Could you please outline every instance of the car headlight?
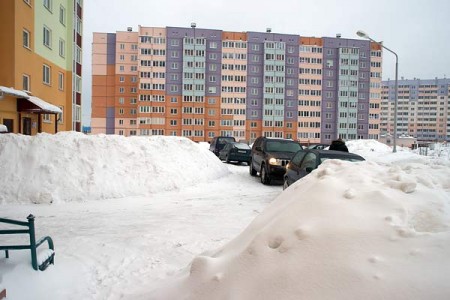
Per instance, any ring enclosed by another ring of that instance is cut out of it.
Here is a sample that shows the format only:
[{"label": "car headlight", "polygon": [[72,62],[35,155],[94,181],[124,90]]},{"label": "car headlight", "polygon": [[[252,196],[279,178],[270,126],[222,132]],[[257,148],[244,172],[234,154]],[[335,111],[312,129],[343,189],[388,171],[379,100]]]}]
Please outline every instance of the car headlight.
[{"label": "car headlight", "polygon": [[270,158],[268,162],[269,162],[270,165],[277,165],[281,166],[282,164],[282,160],[274,158]]}]

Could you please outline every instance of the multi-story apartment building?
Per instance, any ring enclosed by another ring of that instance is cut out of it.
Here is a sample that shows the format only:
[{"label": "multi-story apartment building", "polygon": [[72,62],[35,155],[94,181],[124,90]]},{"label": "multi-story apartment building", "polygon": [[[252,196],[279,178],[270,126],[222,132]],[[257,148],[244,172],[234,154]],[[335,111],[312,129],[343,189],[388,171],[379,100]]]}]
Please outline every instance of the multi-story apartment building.
[{"label": "multi-story apartment building", "polygon": [[2,24],[0,35],[0,123],[7,126],[9,132],[27,134],[31,135],[40,132],[52,133],[62,130],[72,130],[81,131],[81,105],[82,5],[82,0],[1,0],[0,5],[0,17]]},{"label": "multi-story apartment building", "polygon": [[[419,79],[405,80],[402,78],[398,83],[397,122],[397,136],[406,135],[415,137],[420,141],[450,141],[450,79],[437,79],[423,80]],[[395,88],[395,80],[382,81],[381,123],[380,124],[381,134],[394,134]]]},{"label": "multi-story apartment building", "polygon": [[291,138],[306,143],[329,143],[337,137],[348,139],[378,138],[379,132],[381,93],[381,49],[379,45],[363,40],[337,38],[316,38],[274,33],[269,29],[265,32],[232,32],[197,28],[193,23],[191,28],[168,27],[164,28],[141,27],[134,33],[130,27],[128,31],[112,33],[94,33],[93,42],[92,133],[131,135],[170,135],[185,136],[197,141],[206,141],[217,135],[233,136],[238,140],[252,141],[260,136]]}]

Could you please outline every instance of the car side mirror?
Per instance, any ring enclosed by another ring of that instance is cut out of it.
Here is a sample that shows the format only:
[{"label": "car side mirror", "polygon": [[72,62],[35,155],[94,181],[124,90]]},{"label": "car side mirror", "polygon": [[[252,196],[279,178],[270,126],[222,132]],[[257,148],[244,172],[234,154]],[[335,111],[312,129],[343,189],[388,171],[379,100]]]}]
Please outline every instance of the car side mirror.
[{"label": "car side mirror", "polygon": [[262,148],[260,146],[256,146],[255,149],[257,151],[262,151]]},{"label": "car side mirror", "polygon": [[315,168],[309,167],[308,167],[304,170],[308,173],[311,173],[314,169]]}]

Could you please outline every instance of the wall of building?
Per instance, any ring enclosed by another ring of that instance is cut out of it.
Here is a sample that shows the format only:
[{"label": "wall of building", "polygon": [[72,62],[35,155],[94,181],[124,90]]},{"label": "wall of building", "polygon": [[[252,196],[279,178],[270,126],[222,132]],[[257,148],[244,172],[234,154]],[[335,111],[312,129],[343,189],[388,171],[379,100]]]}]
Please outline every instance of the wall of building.
[{"label": "wall of building", "polygon": [[[321,38],[300,37],[299,70],[299,90],[297,111],[294,113],[298,116],[297,120],[298,128],[297,138],[304,144],[316,143],[320,143],[321,139],[321,131],[322,99],[326,94],[323,90],[323,42]],[[331,131],[335,124],[329,124]]]},{"label": "wall of building", "polygon": [[[398,80],[397,125],[397,134],[413,136],[419,141],[450,141],[450,118],[449,111],[450,79],[426,79]],[[395,89],[395,80],[382,81],[383,88],[382,90],[381,117],[382,121],[380,126],[381,133],[393,135],[394,131]]]},{"label": "wall of building", "polygon": [[105,133],[112,134],[114,133],[115,113],[115,70],[116,66],[115,62],[116,56],[115,50],[116,46],[116,34],[98,33],[94,33],[93,39],[92,52],[92,107],[91,130],[92,133]]},{"label": "wall of building", "polygon": [[[93,61],[92,132],[102,132],[129,135],[173,135],[186,136],[196,141],[204,141],[218,135],[230,135],[239,140],[251,141],[261,135],[296,139],[306,143],[329,142],[340,135],[347,139],[378,137],[380,98],[371,88],[381,88],[377,83],[380,79],[370,77],[381,72],[381,66],[371,67],[371,44],[367,41],[337,38],[313,38],[267,32],[228,32],[216,30],[192,28],[169,27],[165,28],[139,27],[137,32],[116,32],[114,44],[105,42],[107,34],[94,34]],[[114,68],[115,78],[113,84],[105,77],[110,68]],[[112,87],[114,91],[114,102],[107,105],[108,91]],[[345,99],[340,96],[342,88],[353,91],[350,100],[348,92]],[[113,53],[115,62],[107,60]],[[371,97],[379,103],[373,105]],[[350,82],[357,83],[350,88]],[[348,73],[345,78],[341,73]]]},{"label": "wall of building", "polygon": [[[2,25],[0,28],[0,45],[2,45],[0,48],[0,63],[2,70],[0,73],[0,83],[5,86],[10,87],[14,86],[14,79],[13,75],[14,69],[14,62],[16,42],[15,39],[15,30],[10,30],[15,27],[15,21],[16,1],[0,1],[0,20],[2,20]],[[21,45],[22,43],[18,44]]]},{"label": "wall of building", "polygon": [[[72,20],[74,1],[70,0],[58,0],[52,1],[52,13],[45,8],[42,1],[30,1],[30,5],[25,1],[17,1],[7,0],[0,3],[0,12],[3,24],[1,37],[0,62],[2,66],[0,73],[0,84],[9,87],[19,90],[26,90],[45,101],[60,107],[63,111],[62,117],[58,123],[58,131],[72,129],[72,92],[73,88],[72,79],[72,42],[73,30]],[[12,97],[6,97],[5,101],[0,101],[0,119],[12,119],[14,126],[13,132],[19,132],[19,115],[17,111],[17,99]],[[41,131],[51,133],[55,132],[55,124],[56,120],[54,115],[41,116],[42,124]],[[22,114],[20,118],[31,118],[32,134],[37,134],[39,114]],[[51,32],[51,48],[43,46],[43,30],[44,22]],[[43,79],[43,65],[50,67],[50,83],[45,83]],[[65,6],[65,26],[59,22],[59,12],[60,6]],[[65,39],[65,51],[59,55],[59,38]],[[29,47],[24,47],[24,29],[29,33]],[[24,85],[24,78],[28,78],[28,87]]]}]

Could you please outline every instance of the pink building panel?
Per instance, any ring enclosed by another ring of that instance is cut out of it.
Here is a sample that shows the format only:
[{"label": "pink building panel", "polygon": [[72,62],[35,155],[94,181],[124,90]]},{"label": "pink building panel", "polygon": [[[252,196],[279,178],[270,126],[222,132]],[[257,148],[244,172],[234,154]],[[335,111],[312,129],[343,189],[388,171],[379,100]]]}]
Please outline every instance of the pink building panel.
[{"label": "pink building panel", "polygon": [[107,75],[107,65],[105,64],[94,64],[96,65],[92,65],[92,75]]},{"label": "pink building panel", "polygon": [[[104,132],[106,125],[106,118],[92,118],[91,121],[91,125],[92,131],[90,132],[95,133],[104,133]],[[98,131],[96,132],[93,131],[97,129],[98,127]]]},{"label": "pink building panel", "polygon": [[93,43],[97,44],[98,43],[106,43],[107,41],[107,39],[108,33],[102,33],[94,32],[93,35]]},{"label": "pink building panel", "polygon": [[166,29],[163,27],[145,27],[139,26],[139,28],[138,30],[139,36],[145,36],[162,37],[166,37]]},{"label": "pink building panel", "polygon": [[106,54],[107,52],[107,44],[105,43],[100,43],[98,44],[93,44],[92,47],[92,53],[95,54]]}]

